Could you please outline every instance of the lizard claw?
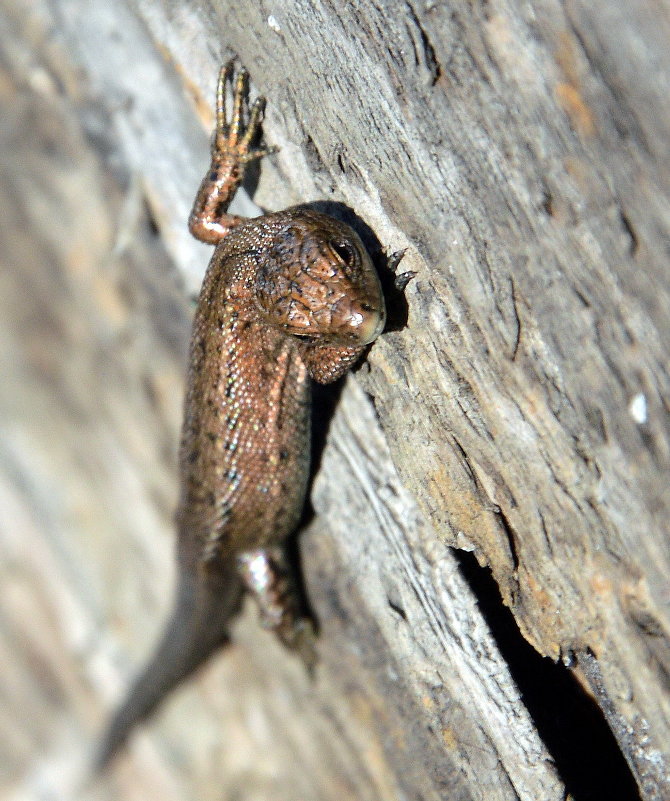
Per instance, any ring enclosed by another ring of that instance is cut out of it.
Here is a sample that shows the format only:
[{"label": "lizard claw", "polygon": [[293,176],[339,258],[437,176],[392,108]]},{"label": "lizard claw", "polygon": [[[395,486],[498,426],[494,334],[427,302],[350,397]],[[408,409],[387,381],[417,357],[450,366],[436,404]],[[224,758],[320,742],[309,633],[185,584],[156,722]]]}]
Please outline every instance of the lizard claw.
[{"label": "lizard claw", "polygon": [[[249,73],[243,66],[235,73],[235,63],[232,59],[221,67],[217,84],[216,107],[216,126],[212,149],[214,155],[234,155],[238,163],[245,164],[276,151],[276,148],[252,148],[252,142],[257,139],[263,117],[266,102],[264,97],[259,97],[249,106]],[[232,92],[232,113],[229,121],[226,106],[227,84],[230,84]]]},{"label": "lizard claw", "polygon": [[[405,290],[410,281],[417,275],[416,271],[411,270],[402,273],[395,276],[394,283],[395,289],[401,292]],[[404,248],[391,254],[387,259],[387,267],[394,273],[400,262],[403,258],[408,248]]]}]

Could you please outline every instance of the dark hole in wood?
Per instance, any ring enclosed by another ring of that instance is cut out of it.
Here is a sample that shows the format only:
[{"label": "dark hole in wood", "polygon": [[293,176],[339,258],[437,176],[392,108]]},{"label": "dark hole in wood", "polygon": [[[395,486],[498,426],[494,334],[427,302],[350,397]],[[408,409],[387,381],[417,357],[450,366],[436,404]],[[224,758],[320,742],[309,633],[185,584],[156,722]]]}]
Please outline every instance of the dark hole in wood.
[{"label": "dark hole in wood", "polygon": [[461,551],[454,551],[461,571],[473,592],[502,654],[521,693],[525,704],[541,737],[553,759],[560,777],[576,801],[640,801],[639,791],[625,759],[599,707],[583,690],[568,668],[538,654],[523,637],[509,609],[505,607],[490,570],[479,566],[474,555]]}]

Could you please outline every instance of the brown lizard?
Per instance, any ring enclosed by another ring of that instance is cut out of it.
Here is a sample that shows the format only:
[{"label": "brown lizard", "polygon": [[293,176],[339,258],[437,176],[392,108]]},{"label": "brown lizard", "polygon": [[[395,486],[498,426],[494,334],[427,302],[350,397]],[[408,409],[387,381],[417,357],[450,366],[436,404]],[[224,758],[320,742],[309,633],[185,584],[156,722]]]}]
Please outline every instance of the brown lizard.
[{"label": "brown lizard", "polygon": [[[111,722],[97,757],[98,768],[105,766],[126,739],[133,726],[151,712],[164,696],[227,640],[230,621],[239,608],[245,589],[258,599],[264,624],[275,630],[282,641],[310,661],[311,629],[300,614],[283,545],[298,523],[304,504],[309,471],[311,379],[324,384],[340,378],[384,328],[385,308],[377,274],[358,235],[346,224],[302,205],[248,220],[226,212],[242,179],[246,165],[270,152],[254,147],[264,110],[263,97],[248,105],[248,73],[229,62],[219,74],[211,165],[199,189],[189,220],[191,234],[216,246],[201,289],[194,319],[180,453],[181,492],[177,513],[178,590],[174,613],[158,649]],[[230,122],[226,112],[227,84],[233,86]]]}]

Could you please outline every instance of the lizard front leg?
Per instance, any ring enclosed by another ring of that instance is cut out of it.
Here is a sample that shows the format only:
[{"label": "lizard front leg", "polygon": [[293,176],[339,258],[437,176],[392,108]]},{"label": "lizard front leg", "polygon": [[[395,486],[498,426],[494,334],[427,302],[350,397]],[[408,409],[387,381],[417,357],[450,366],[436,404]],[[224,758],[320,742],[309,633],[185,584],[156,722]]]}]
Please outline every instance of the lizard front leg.
[{"label": "lizard front leg", "polygon": [[[243,177],[246,165],[252,161],[274,152],[274,148],[253,148],[252,144],[258,135],[265,106],[265,98],[259,96],[249,108],[248,99],[248,71],[241,67],[233,83],[234,63],[232,59],[220,69],[217,87],[216,112],[216,127],[212,138],[210,167],[203,180],[196,196],[189,220],[189,230],[194,237],[209,244],[216,244],[234,228],[247,219],[234,215],[227,214],[227,209]],[[233,106],[231,120],[227,121],[226,102],[226,88],[229,83],[233,86]],[[244,117],[249,120],[245,126]]]}]

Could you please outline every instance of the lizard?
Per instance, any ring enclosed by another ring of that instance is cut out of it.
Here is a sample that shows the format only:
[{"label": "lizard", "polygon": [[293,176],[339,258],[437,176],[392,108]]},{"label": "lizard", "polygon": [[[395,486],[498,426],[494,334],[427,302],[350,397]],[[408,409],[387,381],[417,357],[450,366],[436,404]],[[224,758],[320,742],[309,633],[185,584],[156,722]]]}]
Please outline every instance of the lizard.
[{"label": "lizard", "polygon": [[[232,60],[220,69],[216,95],[216,123],[211,145],[211,164],[202,181],[189,218],[189,230],[197,239],[216,246],[202,285],[193,322],[180,452],[180,495],[176,514],[178,578],[174,611],[157,650],[112,719],[97,754],[96,766],[102,770],[123,745],[134,726],[150,714],[167,694],[229,639],[229,625],[239,610],[245,591],[257,598],[263,624],[276,632],[283,644],[301,653],[308,664],[314,661],[313,629],[301,611],[284,545],[300,521],[309,478],[311,381],[327,384],[343,376],[385,327],[385,304],[376,270],[358,234],[347,224],[304,205],[250,219],[228,214],[228,207],[243,178],[246,166],[274,150],[257,146],[265,105],[263,96],[249,103],[249,73]],[[233,95],[230,119],[227,112],[227,86]]]}]

